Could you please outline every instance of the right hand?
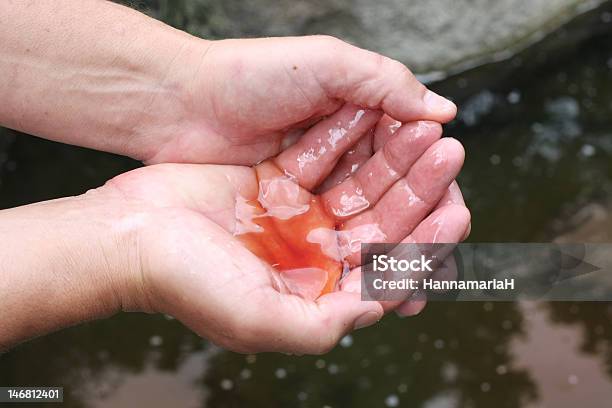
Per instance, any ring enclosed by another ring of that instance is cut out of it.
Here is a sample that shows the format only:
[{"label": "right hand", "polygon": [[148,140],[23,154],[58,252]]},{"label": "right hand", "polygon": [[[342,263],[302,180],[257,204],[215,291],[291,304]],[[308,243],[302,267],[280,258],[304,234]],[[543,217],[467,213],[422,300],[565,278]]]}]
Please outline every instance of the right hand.
[{"label": "right hand", "polygon": [[[182,80],[171,78],[169,83],[180,83],[179,103],[167,107],[169,99],[162,93],[150,104],[148,116],[137,125],[138,134],[146,135],[146,146],[150,152],[144,158],[147,163],[179,162],[251,165],[280,153],[287,138],[291,138],[295,130],[307,127],[321,118],[336,111],[346,104],[353,104],[372,109],[378,109],[403,122],[426,120],[444,123],[455,118],[456,108],[453,103],[429,90],[419,82],[406,66],[395,60],[348,44],[335,38],[326,36],[297,37],[204,41],[197,38],[177,60],[178,72],[183,72]],[[192,67],[192,71],[186,70],[182,67]]]}]

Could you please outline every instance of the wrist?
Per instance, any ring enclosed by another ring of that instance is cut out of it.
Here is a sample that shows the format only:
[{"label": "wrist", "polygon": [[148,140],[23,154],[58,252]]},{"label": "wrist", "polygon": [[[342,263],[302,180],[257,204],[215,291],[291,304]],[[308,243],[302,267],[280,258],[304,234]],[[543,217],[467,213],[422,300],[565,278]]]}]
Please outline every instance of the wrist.
[{"label": "wrist", "polygon": [[131,278],[134,265],[126,249],[131,232],[118,230],[112,223],[121,209],[112,202],[104,199],[95,190],[82,196],[56,200],[0,211],[0,235],[3,245],[0,251],[2,262],[0,269],[3,278],[0,282],[0,305],[4,315],[0,322],[0,349],[32,337],[85,321],[108,317],[130,305],[133,295],[134,282]]},{"label": "wrist", "polygon": [[201,140],[202,145],[206,146],[204,131],[206,127],[206,113],[214,111],[209,95],[214,82],[210,77],[214,74],[209,70],[208,53],[214,42],[189,35],[183,32],[177,31],[167,41],[175,45],[169,48],[175,50],[174,54],[165,58],[169,63],[154,68],[152,86],[157,88],[157,95],[146,109],[141,109],[129,147],[129,155],[148,164],[171,162],[193,162],[183,156],[193,156],[193,145],[181,145],[182,140]]}]

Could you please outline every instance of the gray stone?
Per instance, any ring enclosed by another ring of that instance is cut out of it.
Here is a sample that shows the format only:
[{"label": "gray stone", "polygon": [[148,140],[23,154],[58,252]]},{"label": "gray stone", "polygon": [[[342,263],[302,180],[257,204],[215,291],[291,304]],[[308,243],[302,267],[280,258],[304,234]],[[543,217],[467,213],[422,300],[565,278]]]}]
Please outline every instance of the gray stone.
[{"label": "gray stone", "polygon": [[436,79],[487,62],[503,59],[524,48],[578,15],[601,4],[603,0],[390,0],[371,1],[365,0],[193,0],[173,1],[162,0],[152,14],[198,35],[211,38],[300,35],[320,33],[334,35],[357,45],[380,52],[400,60],[427,79]]}]

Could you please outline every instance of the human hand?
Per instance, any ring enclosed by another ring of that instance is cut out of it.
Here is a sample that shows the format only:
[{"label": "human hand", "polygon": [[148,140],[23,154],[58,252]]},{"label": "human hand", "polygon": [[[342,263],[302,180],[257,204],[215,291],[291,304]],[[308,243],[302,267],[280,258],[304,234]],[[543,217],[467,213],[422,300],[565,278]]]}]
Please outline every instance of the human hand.
[{"label": "human hand", "polygon": [[[137,243],[130,282],[132,290],[122,296],[125,308],[169,313],[203,336],[234,351],[249,352],[273,350],[294,353],[320,353],[330,349],[347,331],[375,323],[385,311],[385,306],[375,302],[362,302],[354,284],[337,286],[339,258],[346,262],[353,278],[358,274],[359,242],[457,242],[463,238],[469,223],[469,213],[463,205],[439,201],[449,197],[449,188],[464,161],[462,146],[452,139],[439,139],[442,127],[429,121],[404,124],[383,147],[350,177],[317,197],[311,193],[332,171],[336,162],[379,119],[380,114],[353,106],[346,106],[335,114],[314,126],[295,144],[273,159],[254,167],[166,164],[142,168],[117,177],[95,192],[126,205],[125,216],[117,222]],[[275,269],[270,262],[287,262],[283,254],[262,255],[274,250],[276,240],[294,252],[305,251],[316,266],[306,273]],[[259,240],[253,230],[255,224],[268,228],[274,222],[274,232]],[[258,216],[257,203],[268,212],[286,220],[280,221]],[[315,230],[321,233],[314,237],[310,233]],[[316,250],[330,256],[321,257]]]},{"label": "human hand", "polygon": [[[202,48],[201,54],[195,53],[198,61],[181,60],[182,64],[197,68],[185,86],[183,110],[163,110],[154,103],[151,108],[160,112],[159,118],[142,124],[149,140],[153,134],[159,149],[146,159],[148,163],[171,162],[189,162],[251,165],[279,153],[285,145],[301,134],[301,130],[348,103],[383,111],[395,119],[403,121],[429,120],[444,123],[453,119],[457,110],[453,103],[426,89],[402,63],[375,53],[355,47],[335,38],[326,36],[301,37],[229,40],[204,42],[196,38],[196,44]],[[163,133],[169,127],[176,129],[171,133]],[[194,59],[194,52],[186,54]]]},{"label": "human hand", "polygon": [[175,29],[136,11],[112,2],[39,0],[34,7],[24,2],[10,3],[0,2],[0,15],[5,16],[0,32],[5,47],[0,47],[0,125],[49,139],[126,155],[147,163],[180,162],[251,165],[277,154],[305,128],[348,103],[381,110],[401,122],[428,120],[444,123],[454,117],[456,109],[452,103],[430,92],[399,62],[326,36],[207,41]]}]

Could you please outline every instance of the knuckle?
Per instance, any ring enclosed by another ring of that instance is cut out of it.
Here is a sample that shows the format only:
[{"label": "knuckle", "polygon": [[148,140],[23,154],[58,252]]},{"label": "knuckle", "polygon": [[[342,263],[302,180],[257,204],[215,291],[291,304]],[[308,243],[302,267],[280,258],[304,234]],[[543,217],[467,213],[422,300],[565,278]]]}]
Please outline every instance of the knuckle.
[{"label": "knuckle", "polygon": [[385,57],[384,56],[384,61],[387,66],[388,70],[396,74],[403,76],[413,76],[412,72],[408,69],[408,67],[399,61],[391,58]]},{"label": "knuckle", "polygon": [[325,44],[331,45],[335,45],[342,44],[345,42],[335,37],[330,35],[324,34],[313,35],[312,37],[321,42]]}]

